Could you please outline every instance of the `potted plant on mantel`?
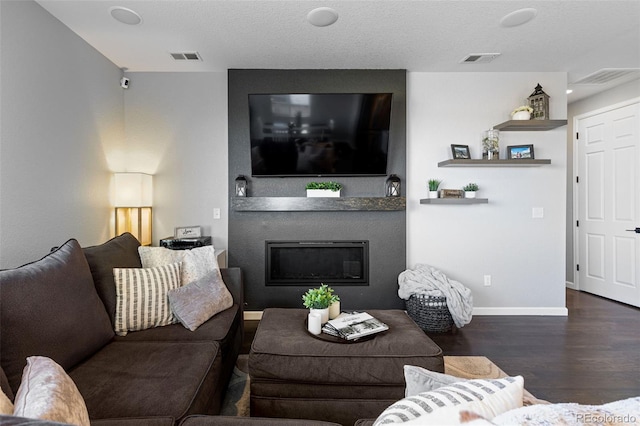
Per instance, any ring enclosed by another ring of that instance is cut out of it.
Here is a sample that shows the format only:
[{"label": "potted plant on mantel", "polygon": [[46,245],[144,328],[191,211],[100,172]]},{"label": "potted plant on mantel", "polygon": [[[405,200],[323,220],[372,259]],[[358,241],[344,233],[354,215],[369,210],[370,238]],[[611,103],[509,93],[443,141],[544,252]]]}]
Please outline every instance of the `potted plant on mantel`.
[{"label": "potted plant on mantel", "polygon": [[330,181],[328,182],[313,182],[307,183],[306,188],[307,197],[340,197],[340,192],[343,186],[339,183]]},{"label": "potted plant on mantel", "polygon": [[339,301],[339,297],[334,294],[334,290],[325,284],[321,284],[321,286],[317,288],[311,288],[302,296],[303,304],[306,308],[310,309],[310,312],[318,312],[321,316],[321,321],[324,325],[329,319],[329,309],[332,304]]},{"label": "potted plant on mantel", "polygon": [[463,187],[463,189],[465,193],[465,198],[476,198],[476,192],[477,192],[479,188],[477,184],[473,183],[470,183]]}]

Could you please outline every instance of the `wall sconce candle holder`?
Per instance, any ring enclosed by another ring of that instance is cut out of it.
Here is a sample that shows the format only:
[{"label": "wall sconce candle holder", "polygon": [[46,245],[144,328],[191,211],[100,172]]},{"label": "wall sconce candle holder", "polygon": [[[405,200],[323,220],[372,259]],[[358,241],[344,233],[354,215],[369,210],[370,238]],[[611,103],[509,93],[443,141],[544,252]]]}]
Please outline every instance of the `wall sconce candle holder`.
[{"label": "wall sconce candle holder", "polygon": [[238,197],[246,197],[247,195],[247,190],[248,186],[247,181],[244,175],[239,175],[235,180],[235,195]]}]

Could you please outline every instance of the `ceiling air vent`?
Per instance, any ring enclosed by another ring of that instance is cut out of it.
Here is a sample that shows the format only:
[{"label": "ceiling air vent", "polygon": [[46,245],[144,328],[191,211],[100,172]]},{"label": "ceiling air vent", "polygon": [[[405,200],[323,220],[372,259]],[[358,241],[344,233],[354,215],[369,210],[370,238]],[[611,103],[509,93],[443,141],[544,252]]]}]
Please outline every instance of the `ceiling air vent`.
[{"label": "ceiling air vent", "polygon": [[631,80],[636,78],[640,78],[640,69],[636,68],[604,68],[580,79],[570,84],[573,85],[600,85],[609,83],[615,80]]},{"label": "ceiling air vent", "polygon": [[200,61],[202,60],[198,52],[179,52],[175,53],[170,53],[170,54],[174,60],[179,61]]},{"label": "ceiling air vent", "polygon": [[461,63],[488,63],[492,61],[500,55],[500,53],[478,53],[476,54],[472,54],[468,55],[459,62]]}]

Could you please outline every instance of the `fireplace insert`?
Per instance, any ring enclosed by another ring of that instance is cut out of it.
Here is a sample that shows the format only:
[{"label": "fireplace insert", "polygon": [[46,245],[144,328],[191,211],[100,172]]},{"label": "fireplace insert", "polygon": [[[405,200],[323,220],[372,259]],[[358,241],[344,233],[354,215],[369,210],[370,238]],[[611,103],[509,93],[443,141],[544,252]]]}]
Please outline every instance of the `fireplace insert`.
[{"label": "fireplace insert", "polygon": [[335,286],[344,285],[369,285],[369,258],[368,241],[266,241],[266,267],[265,282],[267,286],[282,285],[312,285],[323,283]]}]

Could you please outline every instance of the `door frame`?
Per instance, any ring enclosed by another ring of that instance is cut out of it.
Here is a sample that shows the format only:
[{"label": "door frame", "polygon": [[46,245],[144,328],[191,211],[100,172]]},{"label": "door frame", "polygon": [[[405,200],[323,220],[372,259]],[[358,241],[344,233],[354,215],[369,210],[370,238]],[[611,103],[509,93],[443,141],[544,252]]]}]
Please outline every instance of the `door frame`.
[{"label": "door frame", "polygon": [[[572,225],[574,229],[573,236],[573,265],[579,265],[579,232],[575,225],[579,218],[579,211],[578,184],[575,179],[578,175],[578,163],[579,159],[578,142],[576,135],[579,129],[579,121],[590,117],[635,104],[640,102],[640,97],[636,97],[628,100],[587,112],[573,117],[573,174],[572,178],[573,182],[573,220]],[[574,277],[572,289],[580,290],[580,280],[578,271],[574,270]]]}]

